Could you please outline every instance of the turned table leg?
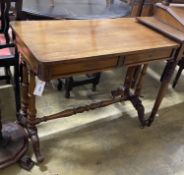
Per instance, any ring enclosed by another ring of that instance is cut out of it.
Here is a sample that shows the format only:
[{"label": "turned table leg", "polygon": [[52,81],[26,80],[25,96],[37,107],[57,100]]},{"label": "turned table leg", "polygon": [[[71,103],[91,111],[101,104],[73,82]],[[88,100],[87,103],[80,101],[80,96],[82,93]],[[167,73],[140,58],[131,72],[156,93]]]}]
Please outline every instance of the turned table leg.
[{"label": "turned table leg", "polygon": [[40,146],[39,139],[36,126],[34,123],[34,122],[36,119],[36,112],[35,95],[33,94],[35,86],[35,77],[34,73],[30,70],[28,68],[29,83],[29,87],[28,98],[29,96],[28,105],[28,111],[27,122],[27,126],[28,132],[32,142],[33,150],[35,154],[36,158],[38,162],[42,162],[44,158],[43,157],[40,151]]},{"label": "turned table leg", "polygon": [[143,65],[143,67],[141,71],[140,76],[138,80],[137,84],[135,88],[135,95],[139,97],[141,94],[142,87],[144,78],[145,77],[148,66],[148,64],[144,64],[146,65]]},{"label": "turned table leg", "polygon": [[169,83],[175,68],[177,64],[177,62],[175,61],[168,61],[167,65],[166,66],[165,72],[162,77],[161,85],[155,102],[150,116],[148,120],[148,126],[150,126],[154,120],[155,118],[155,116],[157,112],[162,101],[168,87],[168,85]]},{"label": "turned table leg", "polygon": [[151,126],[151,125],[155,118],[155,116],[158,110],[163,99],[165,94],[168,87],[168,85],[174,72],[175,68],[177,65],[179,60],[182,58],[184,49],[184,44],[182,44],[181,47],[176,50],[176,52],[173,52],[173,57],[175,57],[175,59],[173,60],[168,61],[166,66],[162,75],[161,81],[161,85],[156,99],[150,116],[148,120],[148,124],[146,125],[150,126]]},{"label": "turned table leg", "polygon": [[128,67],[127,72],[125,78],[124,86],[126,89],[130,89],[132,86],[132,84],[134,80],[135,67]]},{"label": "turned table leg", "polygon": [[135,89],[137,82],[137,81],[139,77],[142,66],[140,65],[136,66],[135,65],[135,69],[132,82],[131,87],[131,88]]}]

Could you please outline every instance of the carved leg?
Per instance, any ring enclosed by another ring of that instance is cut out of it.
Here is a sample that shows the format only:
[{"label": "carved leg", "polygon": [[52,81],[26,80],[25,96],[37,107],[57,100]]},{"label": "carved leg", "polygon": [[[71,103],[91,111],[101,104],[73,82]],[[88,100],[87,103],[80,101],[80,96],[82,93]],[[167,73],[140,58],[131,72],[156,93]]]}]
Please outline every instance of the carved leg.
[{"label": "carved leg", "polygon": [[28,94],[28,85],[29,87],[28,78],[28,71],[25,63],[23,63],[22,66],[22,78],[21,93],[22,91],[21,96],[21,104],[20,115],[19,113],[20,117],[20,124],[24,125],[25,127],[26,123],[27,114],[28,104],[28,99],[29,101]]},{"label": "carved leg", "polygon": [[141,68],[143,66],[140,65],[138,66],[136,66],[134,72],[133,78],[131,86],[131,88],[135,88],[136,86],[137,81],[140,74]]},{"label": "carved leg", "polygon": [[39,138],[37,132],[37,128],[34,126],[30,126],[32,125],[28,124],[28,132],[32,142],[33,150],[37,160],[37,162],[41,162],[45,159],[44,158],[40,151],[40,145]]},{"label": "carved leg", "polygon": [[28,112],[28,121],[27,126],[28,132],[32,142],[33,148],[33,150],[35,154],[36,158],[38,162],[42,162],[44,158],[43,157],[40,151],[39,137],[38,137],[36,125],[32,123],[36,120],[36,114],[35,99],[35,95],[33,94],[35,86],[35,76],[33,72],[29,70],[28,69],[29,77],[29,92],[28,97],[29,95]]},{"label": "carved leg", "polygon": [[128,98],[134,107],[137,111],[139,120],[141,124],[141,127],[144,128],[144,127],[147,123],[147,120],[145,120],[144,115],[145,115],[144,112],[145,112],[144,107],[140,99],[136,96],[131,96]]},{"label": "carved leg", "polygon": [[156,114],[162,101],[166,91],[172,75],[177,64],[177,61],[168,61],[168,62],[164,71],[164,74],[162,76],[162,80],[160,88],[158,93],[157,96],[155,103],[150,116],[148,120],[148,126],[150,126],[154,120]]},{"label": "carved leg", "polygon": [[136,87],[135,91],[135,95],[139,97],[141,93],[143,83],[144,77],[145,77],[148,66],[148,64],[145,64],[142,69],[141,74]]},{"label": "carved leg", "polygon": [[130,88],[132,84],[134,73],[135,69],[131,67],[129,68],[128,68],[126,76],[124,85],[125,89],[125,91],[124,89],[125,94],[132,104],[137,111],[138,113],[138,117],[141,124],[141,127],[145,127],[143,126],[147,125],[147,120],[145,120],[144,115],[144,105],[143,107],[141,100],[137,97],[139,96],[133,95],[130,93]]}]

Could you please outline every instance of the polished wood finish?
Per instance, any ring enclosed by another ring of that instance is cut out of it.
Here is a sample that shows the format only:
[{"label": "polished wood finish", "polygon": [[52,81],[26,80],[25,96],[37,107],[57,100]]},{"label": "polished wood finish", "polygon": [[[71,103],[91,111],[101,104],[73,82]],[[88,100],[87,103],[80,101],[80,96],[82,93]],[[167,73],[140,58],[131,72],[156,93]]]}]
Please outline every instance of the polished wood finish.
[{"label": "polished wood finish", "polygon": [[[123,87],[112,92],[112,99],[95,103],[80,107],[63,111],[59,113],[43,117],[39,119],[36,117],[35,96],[32,94],[35,86],[35,76],[38,76],[41,80],[48,81],[59,77],[82,73],[86,73],[100,71],[115,68],[119,66],[135,66],[159,60],[169,60],[174,62],[176,51],[180,47],[177,43],[150,29],[136,22],[136,20],[132,18],[127,18],[125,19],[88,20],[76,21],[77,20],[64,21],[33,21],[15,22],[11,23],[12,28],[15,33],[17,46],[23,57],[26,66],[24,66],[26,76],[23,80],[24,86],[24,91],[22,103],[22,111],[26,111],[21,116],[27,129],[33,144],[33,148],[38,162],[42,161],[43,157],[40,152],[39,139],[37,132],[36,124],[49,120],[63,117],[67,117],[74,114],[94,109],[105,106],[124,100],[129,100],[137,111],[140,123],[142,127],[147,126],[150,120],[145,120],[144,107],[136,93],[132,93],[130,90],[134,73],[135,72],[134,68],[130,69],[126,77],[125,82]],[[157,111],[160,104],[157,102],[153,112],[154,116]],[[164,83],[161,86],[162,91],[165,90],[168,84]],[[139,34],[144,32],[144,36]],[[169,78],[172,76],[169,73]]]},{"label": "polished wood finish", "polygon": [[[172,50],[173,47],[178,47],[176,43],[152,31],[138,23],[135,22],[135,19],[127,18],[128,19],[86,20],[78,21],[72,20],[68,21],[37,21],[15,22],[11,23],[13,29],[16,34],[16,41],[20,51],[24,56],[26,62],[30,65],[32,70],[37,74],[39,78],[46,81],[51,79],[73,74],[77,74],[80,68],[80,73],[85,72],[91,72],[116,67],[120,60],[126,61],[126,56],[130,57],[136,54],[141,54],[145,49],[148,54],[145,61],[143,62],[156,60],[151,54],[149,57],[149,51],[158,53],[160,51],[163,56],[163,50],[161,48]],[[142,62],[142,58],[138,57],[134,62]],[[66,66],[71,69],[60,69],[61,66]],[[144,37],[138,34],[140,33],[144,33]],[[129,65],[134,63],[126,63]],[[99,63],[94,65],[94,62]]]},{"label": "polished wood finish", "polygon": [[134,54],[128,55],[124,58],[126,58],[124,62],[125,65],[132,65],[136,64],[136,65],[140,63],[145,62],[145,63],[147,62],[154,61],[158,59],[158,60],[167,58],[169,58],[167,59],[172,58],[172,50],[171,50],[168,48],[164,49],[159,49],[154,52],[152,51],[146,51],[148,52]]}]

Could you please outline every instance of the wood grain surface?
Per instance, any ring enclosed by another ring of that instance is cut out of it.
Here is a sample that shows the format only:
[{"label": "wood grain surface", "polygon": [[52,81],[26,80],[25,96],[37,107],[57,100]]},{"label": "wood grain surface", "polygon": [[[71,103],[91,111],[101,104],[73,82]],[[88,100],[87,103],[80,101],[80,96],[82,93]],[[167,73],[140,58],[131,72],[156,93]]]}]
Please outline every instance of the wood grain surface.
[{"label": "wood grain surface", "polygon": [[[178,47],[177,43],[150,29],[136,22],[134,18],[119,19],[93,20],[87,20],[41,21],[19,21],[11,23],[11,25],[16,35],[16,43],[25,60],[39,77],[42,79],[47,80],[64,76],[81,73],[94,72],[114,68],[121,62],[126,62],[126,65],[134,65],[157,60],[155,59],[171,58],[171,53],[174,48]],[[118,60],[121,56],[122,60]],[[138,58],[135,56],[139,54]]]},{"label": "wood grain surface", "polygon": [[110,55],[116,55],[139,52],[145,50],[160,48],[165,47],[174,47],[178,45],[176,43],[142,25],[138,23],[133,19],[129,18],[125,19],[89,20],[52,21],[28,21],[14,22],[10,24],[17,35],[23,43],[35,57],[36,60],[40,62],[55,62],[62,61],[64,62],[72,60],[99,56]]}]

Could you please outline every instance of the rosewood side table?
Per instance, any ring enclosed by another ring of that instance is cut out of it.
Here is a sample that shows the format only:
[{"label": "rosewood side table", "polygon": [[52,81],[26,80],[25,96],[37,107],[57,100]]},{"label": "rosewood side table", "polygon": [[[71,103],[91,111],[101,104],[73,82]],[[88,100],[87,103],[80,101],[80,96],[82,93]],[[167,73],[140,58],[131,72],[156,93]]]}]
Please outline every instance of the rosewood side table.
[{"label": "rosewood side table", "polygon": [[[150,126],[160,105],[174,69],[178,62],[179,54],[181,54],[180,45],[164,36],[136,22],[135,18],[123,18],[119,19],[91,20],[64,20],[60,21],[56,20],[48,21],[22,21],[12,22],[11,25],[16,37],[16,44],[24,60],[23,71],[22,98],[21,109],[20,113],[21,123],[25,126],[32,141],[33,149],[38,162],[44,161],[40,150],[39,139],[37,132],[37,124],[50,120],[69,116],[102,107],[125,100],[130,101],[137,111],[139,120],[142,127],[146,126]],[[124,87],[111,91],[112,98],[111,99],[71,109],[68,109],[58,113],[38,118],[36,116],[36,108],[35,104],[36,100],[34,93],[36,76],[43,81],[49,81],[64,76],[68,76],[83,73],[89,73],[113,69],[119,66],[127,67],[145,64],[161,60],[168,60],[169,66],[161,84],[150,118],[146,119],[144,112],[144,107],[137,94],[138,86],[135,92],[131,92],[131,82],[133,77],[133,73],[130,68],[125,80]],[[141,32],[145,35],[140,35]]]}]

